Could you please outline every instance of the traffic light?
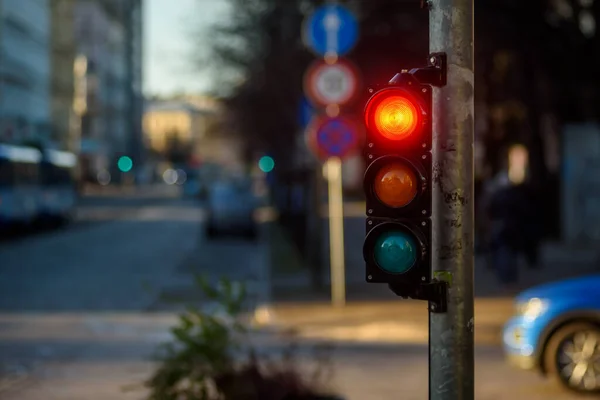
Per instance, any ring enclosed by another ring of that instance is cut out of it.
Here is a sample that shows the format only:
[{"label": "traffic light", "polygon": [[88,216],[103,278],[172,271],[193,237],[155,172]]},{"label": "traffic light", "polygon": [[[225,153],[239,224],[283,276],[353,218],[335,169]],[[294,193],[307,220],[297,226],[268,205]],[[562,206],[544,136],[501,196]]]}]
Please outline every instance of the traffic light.
[{"label": "traffic light", "polygon": [[412,79],[404,79],[379,90],[368,101],[365,110],[365,121],[368,133],[367,166],[364,182],[367,214],[367,234],[363,253],[367,264],[367,281],[378,283],[416,283],[430,280],[431,204],[431,190],[430,186],[432,165],[431,156],[431,85],[422,85]]},{"label": "traffic light", "polygon": [[434,63],[445,64],[445,57],[430,58],[430,65],[426,68],[407,71],[397,74],[389,83],[378,88],[368,90],[372,94],[366,103],[364,111],[364,120],[367,130],[367,144],[364,153],[367,167],[364,178],[364,188],[366,199],[366,236],[362,253],[366,263],[366,280],[370,283],[387,283],[396,294],[403,297],[429,299],[430,289],[436,287],[431,277],[432,203],[432,89],[445,75],[440,75]]},{"label": "traffic light", "polygon": [[131,171],[133,167],[133,161],[130,157],[126,156],[121,156],[118,161],[117,164],[118,168],[120,171],[125,173]]}]

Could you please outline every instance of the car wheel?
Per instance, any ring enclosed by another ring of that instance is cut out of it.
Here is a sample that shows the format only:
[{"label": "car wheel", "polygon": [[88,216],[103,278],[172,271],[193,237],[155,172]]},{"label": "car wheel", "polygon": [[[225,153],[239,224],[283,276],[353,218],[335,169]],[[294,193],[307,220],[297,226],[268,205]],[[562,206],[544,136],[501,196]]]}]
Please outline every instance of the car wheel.
[{"label": "car wheel", "polygon": [[544,353],[544,363],[546,370],[553,379],[563,387],[572,391],[583,393],[600,393],[600,327],[589,323],[573,323],[561,328],[551,336]]}]

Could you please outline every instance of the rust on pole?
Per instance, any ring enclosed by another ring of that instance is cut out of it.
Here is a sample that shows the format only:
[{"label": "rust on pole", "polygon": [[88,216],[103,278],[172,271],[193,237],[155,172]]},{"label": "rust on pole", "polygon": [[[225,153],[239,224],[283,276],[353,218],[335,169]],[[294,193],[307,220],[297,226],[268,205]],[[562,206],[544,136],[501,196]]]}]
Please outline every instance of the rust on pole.
[{"label": "rust on pole", "polygon": [[473,0],[432,0],[427,3],[430,15],[430,52],[446,52],[448,66],[447,86],[434,90],[433,111],[433,271],[434,278],[445,280],[449,282],[448,313],[430,313],[430,400],[474,400],[474,178],[473,155],[474,133],[474,42],[473,23],[474,9]]}]

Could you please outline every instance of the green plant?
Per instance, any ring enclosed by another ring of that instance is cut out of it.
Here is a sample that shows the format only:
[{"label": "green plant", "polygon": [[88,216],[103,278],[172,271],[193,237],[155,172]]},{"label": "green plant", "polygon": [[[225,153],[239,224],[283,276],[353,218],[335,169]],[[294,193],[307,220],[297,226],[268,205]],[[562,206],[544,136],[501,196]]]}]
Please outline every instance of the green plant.
[{"label": "green plant", "polygon": [[[243,314],[246,297],[245,288],[226,279],[221,280],[216,287],[211,286],[206,279],[196,276],[195,281],[204,294],[207,300],[219,307],[211,310],[190,306],[180,315],[177,325],[172,328],[173,340],[163,345],[158,357],[159,364],[157,369],[146,384],[150,391],[150,400],[301,400],[318,399],[315,388],[322,378],[327,362],[327,357],[321,359],[311,378],[306,380],[296,365],[295,358],[296,346],[293,342],[285,348],[280,361],[275,361],[259,353],[251,344],[248,336],[251,331],[243,320]],[[324,355],[322,347],[316,355]]]}]

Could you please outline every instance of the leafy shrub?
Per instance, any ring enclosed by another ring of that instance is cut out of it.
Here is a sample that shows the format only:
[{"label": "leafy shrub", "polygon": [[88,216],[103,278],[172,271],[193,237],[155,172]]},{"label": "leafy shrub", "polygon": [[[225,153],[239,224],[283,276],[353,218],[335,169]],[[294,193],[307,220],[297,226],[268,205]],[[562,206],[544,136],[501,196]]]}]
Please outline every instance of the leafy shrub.
[{"label": "leafy shrub", "polygon": [[179,316],[178,324],[171,329],[173,340],[163,345],[158,358],[159,366],[146,384],[150,391],[150,400],[303,400],[334,399],[333,397],[321,396],[317,392],[328,366],[328,355],[321,350],[316,353],[320,358],[310,380],[306,379],[297,366],[295,360],[296,347],[293,342],[285,348],[280,359],[275,361],[264,355],[260,355],[250,342],[248,322],[242,320],[246,295],[245,288],[226,279],[221,280],[217,288],[213,287],[203,278],[196,277],[196,282],[208,300],[218,305],[217,309],[205,310],[190,306]]}]

